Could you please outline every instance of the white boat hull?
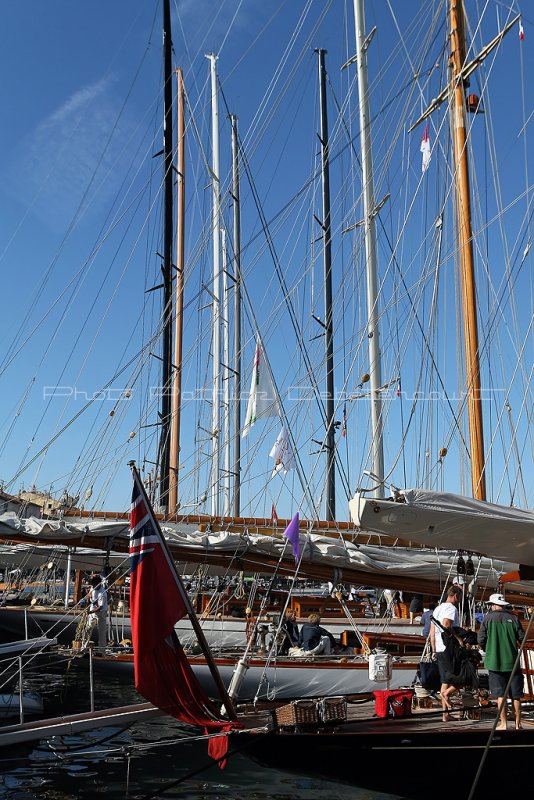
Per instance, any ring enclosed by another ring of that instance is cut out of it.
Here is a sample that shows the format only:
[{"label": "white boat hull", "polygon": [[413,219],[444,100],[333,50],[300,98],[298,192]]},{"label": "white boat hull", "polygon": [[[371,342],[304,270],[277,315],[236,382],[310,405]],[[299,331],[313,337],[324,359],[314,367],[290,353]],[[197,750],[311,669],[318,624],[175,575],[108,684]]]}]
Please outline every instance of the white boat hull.
[{"label": "white boat hull", "polygon": [[[18,693],[5,693],[0,695],[0,718],[10,718],[19,716],[20,712],[20,697]],[[43,714],[44,710],[44,706],[42,697],[36,693],[29,692],[23,693],[22,702],[23,712],[25,716],[37,716]]]},{"label": "white boat hull", "polygon": [[57,640],[53,638],[43,637],[28,639],[20,639],[16,641],[0,644],[0,660],[6,657],[10,657],[14,655],[19,656],[42,651],[48,647],[56,644]]},{"label": "white boat hull", "polygon": [[[395,689],[411,685],[416,675],[417,665],[416,661],[394,662],[390,681],[370,680],[368,664],[364,661],[322,661],[318,658],[306,660],[292,662],[286,659],[282,662],[272,663],[266,667],[264,659],[253,659],[245,674],[238,696],[239,701],[306,698],[311,697],[363,694],[386,688]],[[123,656],[93,657],[94,671],[133,678],[133,657]],[[220,699],[207,664],[202,659],[190,659],[194,672],[206,693],[214,699]],[[228,687],[234,672],[236,661],[231,659],[216,659],[217,666],[224,684]]]}]

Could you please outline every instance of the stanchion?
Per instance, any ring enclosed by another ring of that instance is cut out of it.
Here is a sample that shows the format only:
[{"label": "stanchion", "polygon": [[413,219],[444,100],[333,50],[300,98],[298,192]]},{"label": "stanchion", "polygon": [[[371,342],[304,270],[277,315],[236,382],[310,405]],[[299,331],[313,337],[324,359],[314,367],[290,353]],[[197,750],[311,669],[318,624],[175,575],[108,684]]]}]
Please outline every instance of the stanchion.
[{"label": "stanchion", "polygon": [[89,667],[90,689],[90,702],[91,712],[93,713],[95,709],[94,696],[93,668],[93,664],[92,647],[88,646],[89,656]]},{"label": "stanchion", "polygon": [[18,660],[19,662],[19,708],[20,724],[24,724],[24,718],[23,695],[23,663],[22,656],[19,656]]}]

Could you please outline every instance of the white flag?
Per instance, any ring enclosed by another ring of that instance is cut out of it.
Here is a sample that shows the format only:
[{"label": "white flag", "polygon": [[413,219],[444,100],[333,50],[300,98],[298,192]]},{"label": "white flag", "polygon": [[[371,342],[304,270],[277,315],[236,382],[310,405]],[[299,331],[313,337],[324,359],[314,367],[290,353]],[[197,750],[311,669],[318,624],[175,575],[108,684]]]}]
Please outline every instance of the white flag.
[{"label": "white flag", "polygon": [[422,155],[422,173],[424,174],[428,167],[430,163],[431,157],[431,152],[429,136],[429,130],[428,125],[425,128],[423,137],[420,148]]},{"label": "white flag", "polygon": [[241,435],[246,438],[252,425],[261,417],[278,416],[281,412],[276,392],[267,363],[259,335],[257,337],[250,390],[244,427]]},{"label": "white flag", "polygon": [[274,466],[272,476],[281,471],[285,474],[295,466],[295,460],[288,432],[283,424],[282,429],[277,438],[270,452],[270,457],[274,459]]}]

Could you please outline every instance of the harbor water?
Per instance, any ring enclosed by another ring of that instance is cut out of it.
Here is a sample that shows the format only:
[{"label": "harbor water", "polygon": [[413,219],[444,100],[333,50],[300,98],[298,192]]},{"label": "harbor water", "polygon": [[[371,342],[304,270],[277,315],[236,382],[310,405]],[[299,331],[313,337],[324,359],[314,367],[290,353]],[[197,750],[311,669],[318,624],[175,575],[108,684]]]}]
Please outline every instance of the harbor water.
[{"label": "harbor water", "polygon": [[[128,728],[107,728],[30,744],[0,754],[0,799],[8,800],[66,800],[73,797],[88,800],[105,795],[108,800],[146,800],[158,797],[178,797],[187,800],[232,800],[241,796],[251,800],[318,800],[325,797],[335,797],[341,800],[392,800],[393,796],[310,776],[307,764],[296,764],[292,773],[265,768],[246,756],[246,752],[238,752],[230,757],[226,769],[221,770],[208,758],[206,741],[195,737],[173,719],[163,717]],[[87,668],[79,666],[60,668],[43,664],[24,679],[25,688],[40,692],[44,699],[46,717],[88,711],[90,702],[90,688]],[[94,680],[95,709],[138,703],[141,699],[129,682],[96,674]]]}]

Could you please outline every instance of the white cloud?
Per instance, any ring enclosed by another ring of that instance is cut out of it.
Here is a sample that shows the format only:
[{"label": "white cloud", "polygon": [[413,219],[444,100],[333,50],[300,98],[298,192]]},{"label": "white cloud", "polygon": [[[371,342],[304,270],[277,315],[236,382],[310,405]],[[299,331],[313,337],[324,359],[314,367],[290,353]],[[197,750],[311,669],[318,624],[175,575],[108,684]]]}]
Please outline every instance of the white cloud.
[{"label": "white cloud", "polygon": [[[50,227],[63,230],[90,185],[93,192],[100,186],[100,200],[109,198],[117,185],[119,177],[115,178],[110,170],[120,152],[121,144],[121,131],[117,127],[110,142],[109,138],[117,119],[118,102],[114,100],[112,88],[113,80],[102,80],[77,91],[47,117],[23,140],[15,155],[9,178],[10,191]],[[120,127],[126,128],[126,121],[122,120]],[[107,176],[103,187],[100,181]]]},{"label": "white cloud", "polygon": [[69,120],[75,112],[82,111],[98,97],[104,94],[109,81],[102,80],[92,85],[84,88],[78,91],[72,96],[55,112],[46,120],[42,123],[41,127],[53,127],[64,122]]}]

